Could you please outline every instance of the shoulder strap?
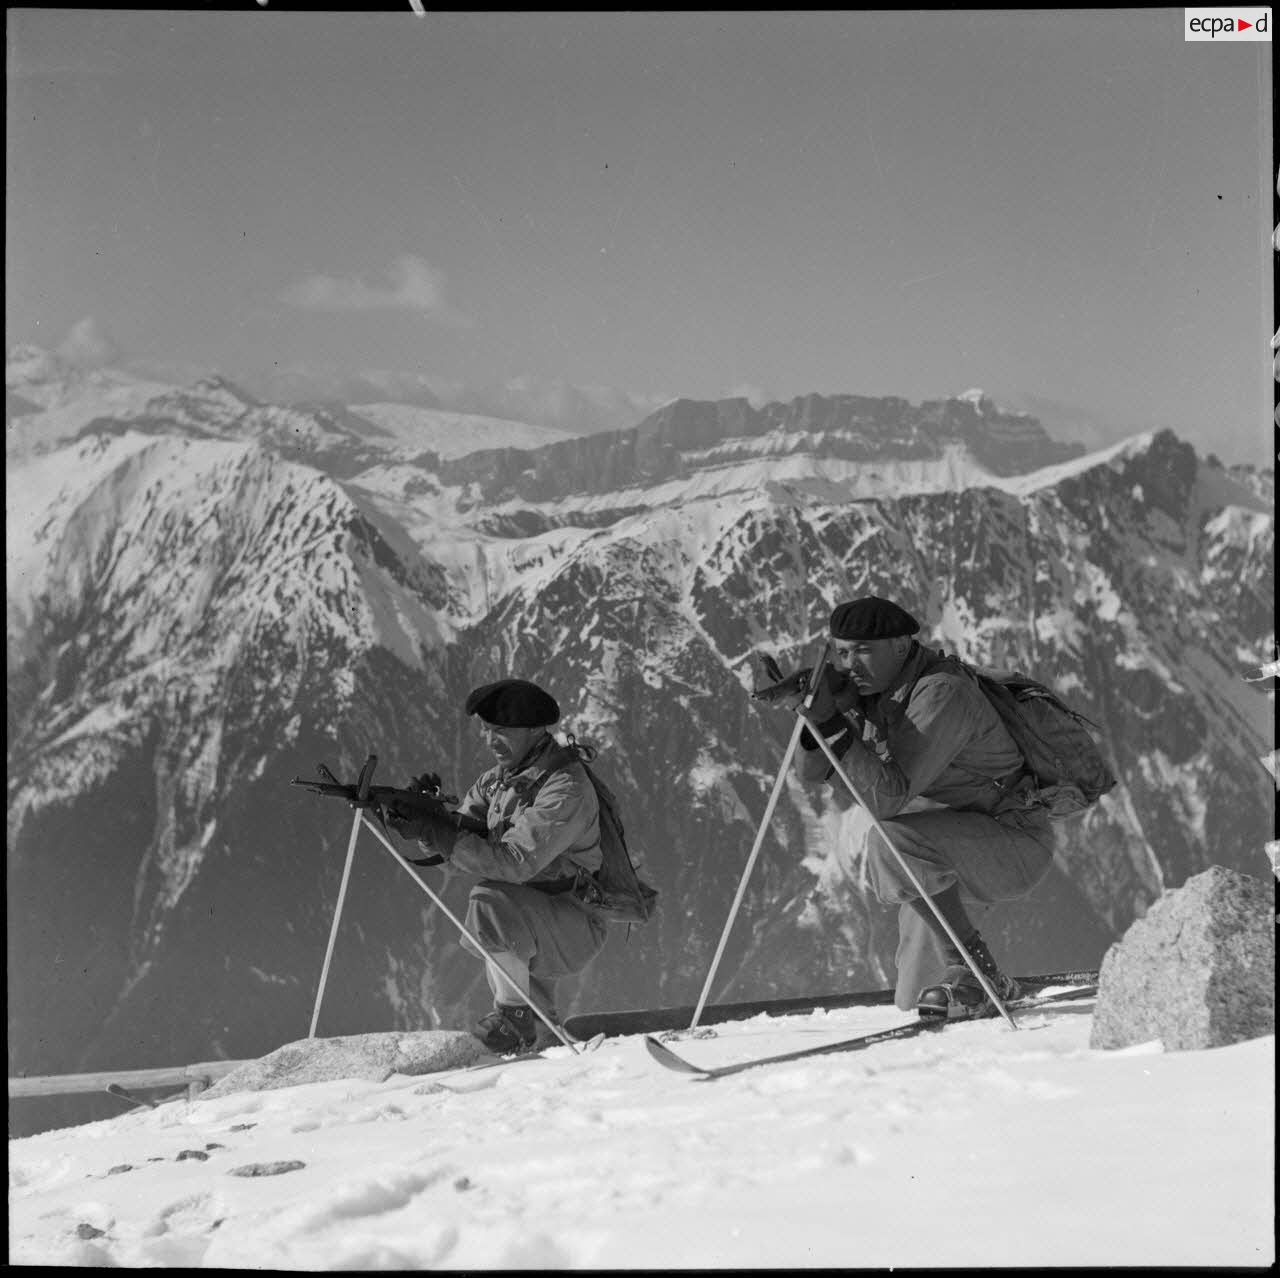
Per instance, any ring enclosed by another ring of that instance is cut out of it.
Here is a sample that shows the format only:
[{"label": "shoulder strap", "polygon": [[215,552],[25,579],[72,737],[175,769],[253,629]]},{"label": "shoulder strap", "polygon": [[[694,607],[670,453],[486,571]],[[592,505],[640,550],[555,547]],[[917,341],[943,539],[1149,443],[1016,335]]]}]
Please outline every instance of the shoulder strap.
[{"label": "shoulder strap", "polygon": [[927,656],[925,661],[909,688],[907,694],[908,701],[921,679],[939,672],[961,673],[976,678],[977,670],[959,657],[941,650],[925,649]]},{"label": "shoulder strap", "polygon": [[550,751],[537,768],[529,770],[526,775],[528,779],[520,783],[519,790],[522,799],[527,803],[531,803],[549,779],[556,773],[581,760],[579,753],[574,745],[564,745]]},{"label": "shoulder strap", "polygon": [[1006,686],[1006,681],[1015,680],[1035,683],[1016,672],[995,670],[977,666],[939,648],[922,672],[921,676],[943,669],[965,675],[982,694],[983,698],[996,714],[1022,759],[1022,765],[1016,778],[993,779],[985,773],[952,760],[952,766],[973,776],[985,779],[1000,793],[1007,793],[1022,775],[1032,775],[1026,747],[1018,728],[1017,711],[1012,707],[1015,699],[1011,688]]}]

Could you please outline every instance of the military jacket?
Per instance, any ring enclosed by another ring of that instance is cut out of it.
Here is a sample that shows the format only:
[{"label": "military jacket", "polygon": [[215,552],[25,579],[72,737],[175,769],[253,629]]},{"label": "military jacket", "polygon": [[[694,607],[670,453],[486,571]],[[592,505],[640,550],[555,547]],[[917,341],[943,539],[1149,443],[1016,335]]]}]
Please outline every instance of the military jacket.
[{"label": "military jacket", "polygon": [[488,836],[461,832],[448,859],[451,866],[484,878],[512,882],[542,882],[573,876],[579,868],[594,872],[602,864],[596,792],[582,766],[575,762],[548,772],[547,760],[562,749],[550,733],[511,771],[500,765],[483,773],[463,797],[458,812],[483,820],[488,825]]},{"label": "military jacket", "polygon": [[[949,808],[994,814],[1026,805],[1035,783],[1025,772],[1022,756],[996,711],[975,681],[937,652],[914,642],[898,679],[883,692],[862,697],[852,683],[836,699],[847,726],[839,738],[830,728],[824,733],[863,802],[877,818],[892,818],[918,798]],[[828,780],[845,796],[849,792],[816,742],[801,755],[800,772],[806,780]]]}]

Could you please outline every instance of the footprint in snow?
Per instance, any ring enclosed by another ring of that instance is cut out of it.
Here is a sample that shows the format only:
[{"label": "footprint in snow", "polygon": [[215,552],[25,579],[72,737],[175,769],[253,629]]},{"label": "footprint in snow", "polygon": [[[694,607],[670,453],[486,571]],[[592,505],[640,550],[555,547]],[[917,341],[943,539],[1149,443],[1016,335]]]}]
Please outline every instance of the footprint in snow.
[{"label": "footprint in snow", "polygon": [[226,1203],[217,1194],[197,1193],[169,1203],[150,1220],[142,1231],[140,1262],[149,1266],[173,1268],[201,1268],[213,1233],[222,1223],[227,1213]]},{"label": "footprint in snow", "polygon": [[305,1168],[305,1162],[298,1160],[284,1160],[275,1162],[247,1164],[230,1170],[228,1174],[243,1177],[253,1177],[279,1175]]}]

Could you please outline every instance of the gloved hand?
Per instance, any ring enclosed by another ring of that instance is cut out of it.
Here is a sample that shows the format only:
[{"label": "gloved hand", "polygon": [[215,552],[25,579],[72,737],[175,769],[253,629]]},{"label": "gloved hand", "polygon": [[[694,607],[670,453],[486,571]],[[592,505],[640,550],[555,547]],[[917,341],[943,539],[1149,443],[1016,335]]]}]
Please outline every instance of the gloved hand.
[{"label": "gloved hand", "polygon": [[459,833],[459,823],[454,814],[447,810],[442,803],[425,798],[412,803],[392,801],[385,813],[388,827],[403,839],[426,841],[445,855],[451,852]]},{"label": "gloved hand", "polygon": [[847,692],[849,681],[848,676],[830,666],[825,666],[822,671],[810,705],[805,707],[802,700],[795,708],[811,723],[817,725],[826,724],[845,708],[840,702],[849,700],[847,696],[841,698],[840,694]]},{"label": "gloved hand", "polygon": [[411,791],[417,792],[431,797],[438,798],[443,802],[457,803],[456,797],[443,794],[443,785],[440,775],[435,772],[428,771],[411,780],[406,788]]}]

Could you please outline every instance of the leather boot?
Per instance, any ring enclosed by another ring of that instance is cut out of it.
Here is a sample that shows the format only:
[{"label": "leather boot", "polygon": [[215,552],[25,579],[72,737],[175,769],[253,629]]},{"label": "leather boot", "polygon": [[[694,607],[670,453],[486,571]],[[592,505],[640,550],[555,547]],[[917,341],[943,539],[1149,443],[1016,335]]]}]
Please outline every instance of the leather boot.
[{"label": "leather boot", "polygon": [[[954,1019],[969,1019],[996,1016],[999,1011],[959,952],[952,945],[944,953],[946,966],[938,982],[922,990],[917,1001],[917,1011],[921,1016]],[[1016,981],[1001,972],[980,935],[975,932],[972,937],[964,942],[965,947],[1003,1003],[1020,996],[1021,990]]]},{"label": "leather boot", "polygon": [[527,1052],[535,1048],[538,1040],[538,1020],[527,1006],[498,1005],[481,1019],[473,1032],[491,1051],[505,1055]]}]

